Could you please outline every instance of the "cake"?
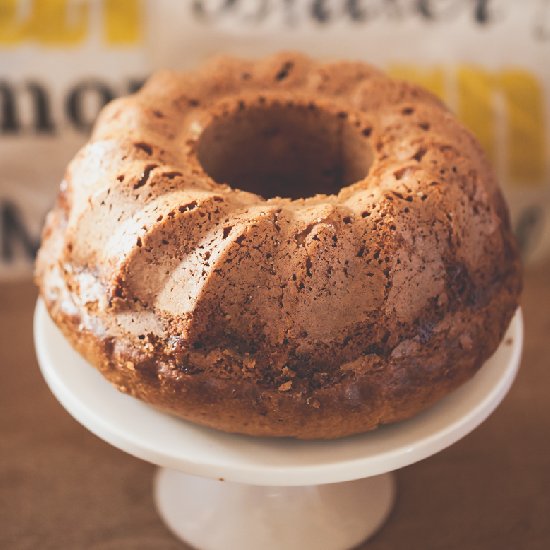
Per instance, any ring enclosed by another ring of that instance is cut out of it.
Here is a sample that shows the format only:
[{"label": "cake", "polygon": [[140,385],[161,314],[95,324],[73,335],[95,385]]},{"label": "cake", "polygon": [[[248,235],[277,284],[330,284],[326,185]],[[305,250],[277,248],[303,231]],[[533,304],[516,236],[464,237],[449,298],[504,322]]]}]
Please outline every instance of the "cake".
[{"label": "cake", "polygon": [[507,210],[494,174],[477,141],[436,97],[418,86],[390,78],[369,65],[357,62],[322,63],[296,53],[284,53],[256,61],[222,57],[188,74],[166,71],[153,75],[138,93],[113,101],[101,112],[90,140],[69,164],[55,206],[47,217],[36,265],[36,280],[49,314],[73,347],[121,391],[196,424],[240,434],[330,439],[360,433],[416,415],[473,376],[498,346],[517,307],[521,284],[520,264]]}]

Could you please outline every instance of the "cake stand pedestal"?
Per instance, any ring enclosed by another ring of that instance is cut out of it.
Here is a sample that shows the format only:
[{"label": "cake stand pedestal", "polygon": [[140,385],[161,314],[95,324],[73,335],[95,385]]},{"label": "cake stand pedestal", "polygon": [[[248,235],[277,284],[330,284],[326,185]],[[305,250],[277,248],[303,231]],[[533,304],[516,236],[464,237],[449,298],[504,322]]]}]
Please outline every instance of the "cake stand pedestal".
[{"label": "cake stand pedestal", "polygon": [[499,348],[474,378],[430,409],[410,420],[381,428],[373,432],[333,441],[302,441],[260,438],[227,434],[194,425],[162,413],[132,398],[120,393],[74,351],[50,319],[40,300],[35,311],[34,325],[36,350],[42,372],[52,392],[71,415],[96,435],[119,449],[160,466],[155,482],[155,496],[159,513],[174,534],[197,548],[217,550],[275,550],[340,549],[351,548],[372,535],[384,522],[391,510],[395,492],[392,471],[430,456],[462,438],[487,418],[509,390],[519,365],[523,337],[521,311],[517,312]]}]

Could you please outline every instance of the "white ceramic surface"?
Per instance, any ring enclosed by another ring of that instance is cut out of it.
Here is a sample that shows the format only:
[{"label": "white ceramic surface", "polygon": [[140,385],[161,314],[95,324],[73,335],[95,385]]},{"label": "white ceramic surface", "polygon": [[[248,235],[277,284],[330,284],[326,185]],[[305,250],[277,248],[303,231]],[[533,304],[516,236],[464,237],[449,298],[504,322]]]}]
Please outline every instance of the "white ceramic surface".
[{"label": "white ceramic surface", "polygon": [[523,337],[521,311],[517,312],[499,348],[473,379],[431,408],[413,419],[381,428],[370,433],[338,440],[305,442],[286,439],[269,439],[227,434],[194,425],[162,413],[143,403],[120,393],[74,351],[48,316],[43,303],[39,301],[35,313],[35,344],[41,369],[53,393],[68,411],[89,430],[116,447],[147,461],[194,475],[258,485],[301,486],[354,480],[394,470],[432,455],[458,440],[480,424],[498,405],[510,387],[519,365]]},{"label": "white ceramic surface", "polygon": [[393,474],[385,474],[348,482],[301,487],[266,487],[214,480],[192,476],[171,469],[161,468],[158,472],[155,487],[155,499],[160,514],[173,533],[197,548],[205,550],[341,550],[354,547],[374,534],[389,516],[394,500],[395,490]]},{"label": "white ceramic surface", "polygon": [[86,427],[101,438],[124,451],[161,466],[155,482],[155,497],[159,513],[171,530],[182,539],[203,550],[341,550],[355,546],[378,530],[390,513],[395,493],[393,474],[384,473],[422,459],[453,443],[480,424],[502,400],[514,379],[520,361],[523,333],[521,311],[517,312],[498,350],[474,379],[427,411],[413,419],[366,434],[328,442],[304,442],[285,439],[278,440],[231,435],[196,426],[162,413],[117,391],[72,349],[48,316],[43,303],[38,301],[34,319],[35,343],[40,366],[52,391],[67,410]]}]

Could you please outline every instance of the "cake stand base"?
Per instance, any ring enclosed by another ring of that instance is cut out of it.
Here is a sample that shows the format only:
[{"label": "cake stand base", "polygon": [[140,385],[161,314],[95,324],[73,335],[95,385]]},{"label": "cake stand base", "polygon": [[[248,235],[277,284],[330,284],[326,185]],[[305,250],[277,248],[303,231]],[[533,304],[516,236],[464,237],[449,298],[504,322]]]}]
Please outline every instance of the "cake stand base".
[{"label": "cake stand base", "polygon": [[173,533],[193,546],[205,550],[280,550],[305,550],[309,549],[340,550],[352,548],[373,535],[382,525],[391,511],[395,494],[394,474],[385,474],[348,482],[299,487],[269,486],[257,486],[198,477],[167,468],[160,468],[156,476],[155,497],[159,513]]},{"label": "cake stand base", "polygon": [[40,367],[51,390],[69,412],[96,435],[122,450],[161,467],[156,480],[155,496],[160,514],[175,535],[202,550],[342,549],[354,547],[371,536],[381,526],[391,510],[394,494],[394,480],[388,473],[437,453],[471,432],[493,412],[509,390],[519,366],[523,336],[521,312],[517,312],[496,352],[472,379],[436,404],[413,418],[366,433],[330,441],[304,441],[281,438],[262,438],[223,433],[176,419],[119,392],[75,352],[49,317],[43,303],[39,300],[35,315],[35,343]]}]

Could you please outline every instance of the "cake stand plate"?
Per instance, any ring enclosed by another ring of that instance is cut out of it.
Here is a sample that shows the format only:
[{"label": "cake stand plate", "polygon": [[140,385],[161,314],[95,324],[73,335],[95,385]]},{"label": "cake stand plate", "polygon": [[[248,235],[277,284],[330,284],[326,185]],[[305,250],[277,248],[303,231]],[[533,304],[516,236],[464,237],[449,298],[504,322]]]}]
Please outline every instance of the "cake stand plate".
[{"label": "cake stand plate", "polygon": [[373,432],[333,441],[302,441],[231,435],[191,424],[161,412],[116,390],[71,347],[49,317],[40,299],[35,310],[34,329],[36,350],[42,372],[52,392],[73,417],[96,435],[119,449],[160,466],[155,482],[155,498],[160,515],[175,534],[197,548],[232,550],[263,549],[306,550],[310,548],[327,550],[351,548],[373,534],[389,515],[394,498],[394,480],[390,472],[430,456],[462,438],[486,419],[506,395],[517,372],[522,348],[523,328],[521,313],[518,309],[499,348],[473,379],[431,408],[410,420],[381,428]]}]

